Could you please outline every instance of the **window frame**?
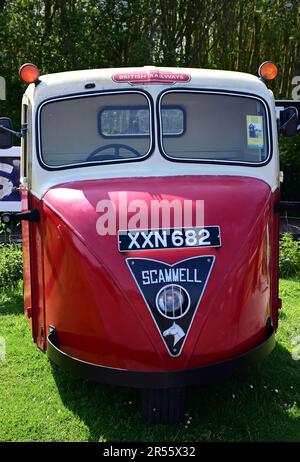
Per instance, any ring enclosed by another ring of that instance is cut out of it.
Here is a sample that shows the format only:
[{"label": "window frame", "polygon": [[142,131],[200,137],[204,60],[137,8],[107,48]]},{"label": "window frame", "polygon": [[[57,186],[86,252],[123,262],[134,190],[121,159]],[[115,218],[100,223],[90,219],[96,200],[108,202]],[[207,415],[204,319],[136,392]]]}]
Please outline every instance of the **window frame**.
[{"label": "window frame", "polygon": [[[212,89],[188,88],[180,88],[163,90],[158,96],[156,104],[157,114],[157,132],[158,145],[161,155],[166,159],[172,162],[184,163],[205,164],[232,165],[236,166],[259,167],[267,165],[270,161],[273,155],[273,150],[271,116],[270,107],[265,99],[255,94],[244,92]],[[264,105],[266,117],[267,137],[266,135],[267,143],[267,156],[265,160],[258,163],[243,161],[208,159],[202,158],[197,159],[193,158],[173,157],[168,154],[164,151],[163,142],[162,123],[161,110],[163,97],[170,93],[185,93],[208,94],[217,94],[254,99],[260,102]]]},{"label": "window frame", "polygon": [[[91,167],[99,165],[103,165],[119,163],[138,162],[142,161],[151,156],[154,150],[155,144],[154,121],[154,105],[150,94],[144,90],[136,89],[124,89],[122,90],[107,90],[75,93],[47,98],[39,104],[36,113],[36,149],[38,161],[42,168],[49,171],[56,171],[70,169],[74,168]],[[57,166],[52,166],[45,163],[42,154],[42,145],[41,138],[42,134],[41,125],[41,116],[42,110],[45,105],[59,101],[105,95],[113,95],[128,94],[126,93],[140,94],[144,96],[148,102],[149,108],[150,125],[149,136],[150,140],[148,152],[144,155],[138,158],[134,157],[132,158],[87,162],[83,162],[71,164],[64,164]]]}]

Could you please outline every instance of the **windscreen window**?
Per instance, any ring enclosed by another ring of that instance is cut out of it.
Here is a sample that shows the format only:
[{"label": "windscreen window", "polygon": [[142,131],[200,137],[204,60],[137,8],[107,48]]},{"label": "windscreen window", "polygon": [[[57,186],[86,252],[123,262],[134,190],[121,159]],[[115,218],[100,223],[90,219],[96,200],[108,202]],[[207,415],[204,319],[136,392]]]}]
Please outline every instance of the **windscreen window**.
[{"label": "windscreen window", "polygon": [[267,160],[269,153],[269,137],[265,104],[258,98],[217,93],[187,92],[169,92],[163,95],[160,101],[160,107],[171,106],[179,106],[183,109],[185,116],[185,130],[182,136],[176,140],[166,136],[166,132],[173,129],[166,125],[160,109],[160,138],[162,151],[168,157],[176,160],[205,161],[258,164],[263,163]]},{"label": "windscreen window", "polygon": [[[50,167],[57,168],[67,166],[95,163],[139,160],[150,153],[152,142],[152,134],[151,111],[149,100],[144,94],[135,92],[104,94],[60,99],[51,101],[42,105],[40,112],[40,153],[43,163]],[[106,107],[123,107],[122,113],[115,116],[106,112]],[[99,131],[99,114],[104,114],[103,126]],[[117,139],[108,139],[111,135],[118,133]],[[143,108],[141,113],[137,108]],[[130,137],[127,136],[130,130]]]}]

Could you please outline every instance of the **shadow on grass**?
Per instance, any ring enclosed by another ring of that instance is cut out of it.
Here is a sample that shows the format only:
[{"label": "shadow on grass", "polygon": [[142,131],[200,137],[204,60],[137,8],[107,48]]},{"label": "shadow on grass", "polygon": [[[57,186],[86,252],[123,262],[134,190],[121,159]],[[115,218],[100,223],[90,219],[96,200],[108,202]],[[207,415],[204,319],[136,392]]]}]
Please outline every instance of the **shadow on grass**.
[{"label": "shadow on grass", "polygon": [[179,426],[149,426],[142,419],[139,409],[139,391],[135,390],[97,384],[75,377],[52,365],[53,374],[64,405],[82,420],[89,429],[89,441],[182,441],[299,441],[300,429],[300,362],[295,362],[288,351],[278,344],[271,356],[259,364],[231,378],[206,387],[189,388],[187,411],[184,421]]}]

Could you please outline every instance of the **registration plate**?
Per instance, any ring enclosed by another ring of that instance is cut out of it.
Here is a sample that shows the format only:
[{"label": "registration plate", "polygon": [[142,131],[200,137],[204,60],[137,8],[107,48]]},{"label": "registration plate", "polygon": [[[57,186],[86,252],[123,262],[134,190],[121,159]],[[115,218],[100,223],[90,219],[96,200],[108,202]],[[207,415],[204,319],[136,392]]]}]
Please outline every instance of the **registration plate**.
[{"label": "registration plate", "polygon": [[175,228],[167,229],[137,230],[123,230],[118,232],[118,247],[120,252],[124,252],[142,250],[154,250],[159,249],[182,248],[207,247],[221,247],[221,241],[220,226],[208,226],[206,227]]}]

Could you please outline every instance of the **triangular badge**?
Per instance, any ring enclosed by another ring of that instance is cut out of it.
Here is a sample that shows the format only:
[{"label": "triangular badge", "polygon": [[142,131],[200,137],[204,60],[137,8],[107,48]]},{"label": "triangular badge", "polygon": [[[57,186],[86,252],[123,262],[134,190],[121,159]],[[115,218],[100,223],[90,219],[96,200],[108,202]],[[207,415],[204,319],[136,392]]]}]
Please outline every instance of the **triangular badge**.
[{"label": "triangular badge", "polygon": [[193,257],[177,262],[172,265],[157,260],[144,258],[127,258],[126,262],[150,312],[165,345],[170,355],[175,357],[180,355],[182,349],[190,330],[194,318],[199,305],[213,267],[215,260],[215,256],[209,255],[203,256]]}]

